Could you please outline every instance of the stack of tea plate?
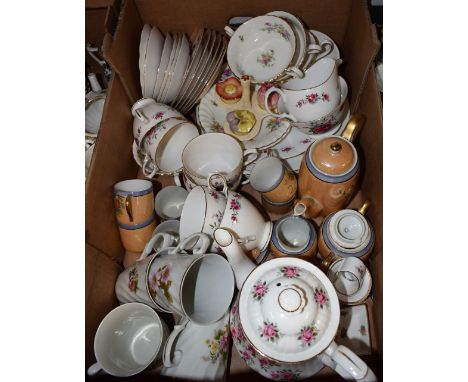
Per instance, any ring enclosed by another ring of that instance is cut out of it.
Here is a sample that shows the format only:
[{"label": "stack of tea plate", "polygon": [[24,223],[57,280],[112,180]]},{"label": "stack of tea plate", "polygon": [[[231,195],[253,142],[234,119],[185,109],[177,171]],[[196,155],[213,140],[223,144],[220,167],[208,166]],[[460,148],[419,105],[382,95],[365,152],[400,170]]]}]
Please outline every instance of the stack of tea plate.
[{"label": "stack of tea plate", "polygon": [[189,111],[194,105],[207,91],[218,76],[227,47],[227,42],[225,38],[214,31],[206,29],[200,29],[195,33],[192,55],[190,55],[190,43],[185,34],[168,32],[165,37],[157,27],[145,24],[142,30],[139,49],[139,59],[140,81],[143,97],[152,98],[161,103],[170,104],[175,107],[182,113]]}]

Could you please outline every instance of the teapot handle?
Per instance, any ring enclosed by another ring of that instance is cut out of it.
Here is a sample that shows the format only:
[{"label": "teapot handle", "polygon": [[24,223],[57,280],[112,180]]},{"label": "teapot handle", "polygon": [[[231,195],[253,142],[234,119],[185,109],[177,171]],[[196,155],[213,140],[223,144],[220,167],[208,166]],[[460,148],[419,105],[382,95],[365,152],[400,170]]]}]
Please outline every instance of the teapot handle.
[{"label": "teapot handle", "polygon": [[370,201],[368,200],[366,200],[363,205],[359,208],[358,212],[362,215],[366,215],[365,214],[370,205]]},{"label": "teapot handle", "polygon": [[352,142],[363,125],[365,121],[365,119],[364,115],[360,114],[353,114],[350,118],[344,130],[340,136],[344,138],[351,142]]},{"label": "teapot handle", "polygon": [[[341,345],[337,345],[333,340],[329,347],[319,357],[324,363],[328,365],[330,364],[329,359],[333,361],[335,365],[334,370],[344,378],[349,380],[350,378],[361,381],[366,377],[365,381],[370,382],[377,382],[375,375],[365,363],[354,353],[348,348]],[[326,361],[328,356],[328,362]]]}]

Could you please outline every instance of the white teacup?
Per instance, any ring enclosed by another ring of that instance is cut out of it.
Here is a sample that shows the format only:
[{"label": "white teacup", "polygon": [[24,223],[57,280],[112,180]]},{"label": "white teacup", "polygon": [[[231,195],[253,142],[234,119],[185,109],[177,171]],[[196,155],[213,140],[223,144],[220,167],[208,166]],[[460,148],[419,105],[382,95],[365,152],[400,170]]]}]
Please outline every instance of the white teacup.
[{"label": "white teacup", "polygon": [[350,257],[342,260],[338,266],[334,274],[334,279],[332,281],[337,291],[343,295],[348,296],[352,296],[359,291],[362,285],[367,269],[365,265],[359,258],[354,257]]},{"label": "white teacup", "polygon": [[187,190],[181,187],[177,186],[168,186],[163,188],[156,194],[155,201],[155,212],[162,218],[167,220],[172,219],[178,219],[181,215],[184,204],[188,194]]},{"label": "white teacup", "polygon": [[88,368],[87,372],[91,377],[102,371],[116,377],[126,377],[138,374],[162,358],[163,351],[169,332],[166,323],[160,319],[156,312],[150,306],[140,303],[130,303],[119,306],[106,315],[98,327],[94,341],[94,350],[97,362]]},{"label": "white teacup", "polygon": [[[227,202],[226,197],[223,193],[210,189],[205,186],[195,186],[190,192],[182,210],[180,222],[180,236],[182,240],[195,233],[200,232],[207,233],[211,238],[214,231],[220,225]],[[211,251],[216,251],[216,247],[213,243]]]},{"label": "white teacup", "polygon": [[[243,168],[257,159],[259,154],[256,149],[243,150],[238,141],[230,135],[221,133],[207,133],[194,138],[185,147],[182,154],[183,171],[185,176],[190,179],[191,183],[206,186],[208,185],[207,179],[211,174],[215,173],[223,175],[226,179],[230,187],[235,188],[240,183]],[[215,187],[223,186],[220,178],[212,179]],[[251,154],[255,154],[253,158],[248,160],[243,158]]]},{"label": "white teacup", "polygon": [[335,60],[328,58],[323,58],[310,67],[306,72],[304,79],[294,79],[289,81],[282,86],[282,89],[275,87],[268,89],[265,95],[265,99],[269,98],[270,94],[277,92],[280,96],[285,108],[287,112],[280,114],[273,113],[267,104],[266,108],[269,113],[277,117],[288,118],[296,122],[307,122],[319,119],[331,112],[338,106],[341,100],[341,94],[339,82],[338,69],[341,60]]}]

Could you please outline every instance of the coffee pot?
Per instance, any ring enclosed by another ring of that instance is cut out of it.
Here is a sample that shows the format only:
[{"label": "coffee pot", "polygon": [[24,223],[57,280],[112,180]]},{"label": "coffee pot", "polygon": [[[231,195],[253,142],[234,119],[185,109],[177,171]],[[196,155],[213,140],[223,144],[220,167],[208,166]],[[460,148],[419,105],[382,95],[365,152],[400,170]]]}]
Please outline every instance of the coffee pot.
[{"label": "coffee pot", "polygon": [[356,188],[360,170],[358,154],[352,142],[365,120],[362,115],[352,115],[347,125],[341,136],[330,136],[316,140],[306,151],[300,167],[298,183],[299,204],[306,208],[304,218],[314,218],[318,216],[325,216],[346,206],[349,202]]}]

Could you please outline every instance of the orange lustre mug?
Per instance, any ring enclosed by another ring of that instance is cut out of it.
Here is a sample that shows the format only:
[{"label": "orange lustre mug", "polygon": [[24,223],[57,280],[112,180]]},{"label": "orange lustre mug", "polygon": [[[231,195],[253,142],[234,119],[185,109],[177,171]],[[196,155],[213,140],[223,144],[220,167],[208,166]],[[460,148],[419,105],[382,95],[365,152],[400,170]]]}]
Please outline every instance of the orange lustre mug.
[{"label": "orange lustre mug", "polygon": [[117,222],[122,225],[133,226],[140,225],[148,221],[154,213],[154,200],[153,187],[151,182],[147,180],[136,179],[132,179],[119,182],[114,185],[114,195],[115,211]]}]

